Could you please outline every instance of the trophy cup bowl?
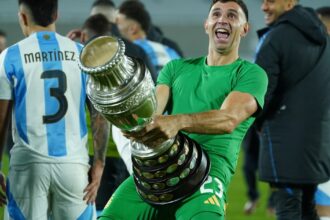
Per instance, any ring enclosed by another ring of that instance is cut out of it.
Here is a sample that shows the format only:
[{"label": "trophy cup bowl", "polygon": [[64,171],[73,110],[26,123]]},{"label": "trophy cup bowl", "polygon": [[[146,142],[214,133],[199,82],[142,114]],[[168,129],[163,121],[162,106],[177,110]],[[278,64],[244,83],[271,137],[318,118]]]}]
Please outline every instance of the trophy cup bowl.
[{"label": "trophy cup bowl", "polygon": [[[157,104],[154,83],[148,70],[143,62],[139,59],[131,57],[125,55],[125,45],[123,41],[114,37],[106,36],[102,36],[94,39],[84,46],[79,57],[79,67],[90,76],[87,81],[87,95],[94,107],[99,112],[114,125],[122,130],[130,132],[138,131],[151,122],[156,110]],[[209,173],[210,163],[207,155],[202,149],[200,145],[181,132],[177,136],[167,140],[156,146],[149,147],[137,142],[131,142],[131,148],[133,164],[134,181],[138,192],[142,199],[151,204],[157,205],[173,203],[181,200],[192,194],[204,181]]]}]

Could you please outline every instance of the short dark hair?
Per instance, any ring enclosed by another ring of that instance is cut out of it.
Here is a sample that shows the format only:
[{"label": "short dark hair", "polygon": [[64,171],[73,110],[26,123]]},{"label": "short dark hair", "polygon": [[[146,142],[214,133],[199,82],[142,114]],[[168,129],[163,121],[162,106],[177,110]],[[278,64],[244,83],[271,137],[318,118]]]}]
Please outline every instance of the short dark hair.
[{"label": "short dark hair", "polygon": [[243,1],[244,0],[213,0],[211,4],[210,9],[212,8],[214,4],[218,2],[225,3],[230,2],[234,2],[238,4],[240,6],[244,13],[247,21],[249,20],[249,16],[248,9],[246,5]]},{"label": "short dark hair", "polygon": [[92,5],[92,7],[100,6],[104,6],[113,7],[115,8],[115,4],[114,3],[112,0],[95,0]]},{"label": "short dark hair", "polygon": [[0,36],[6,37],[7,35],[5,31],[1,30],[0,31]]},{"label": "short dark hair", "polygon": [[324,6],[326,7],[321,7],[317,9],[316,10],[317,13],[323,17],[330,19],[330,6]]},{"label": "short dark hair", "polygon": [[151,18],[149,14],[142,3],[138,1],[134,0],[127,0],[122,3],[119,8],[119,13],[124,14],[126,17],[134,20],[140,24],[142,28],[146,33],[149,31],[151,24]]},{"label": "short dark hair", "polygon": [[58,4],[58,0],[18,0],[18,4],[20,5],[22,4],[29,8],[34,22],[38,25],[45,27],[55,22],[55,21],[57,17]]},{"label": "short dark hair", "polygon": [[111,31],[112,25],[104,15],[100,14],[96,14],[91,16],[84,22],[82,29],[87,29],[88,31],[92,31],[96,36],[107,35],[111,34]]}]

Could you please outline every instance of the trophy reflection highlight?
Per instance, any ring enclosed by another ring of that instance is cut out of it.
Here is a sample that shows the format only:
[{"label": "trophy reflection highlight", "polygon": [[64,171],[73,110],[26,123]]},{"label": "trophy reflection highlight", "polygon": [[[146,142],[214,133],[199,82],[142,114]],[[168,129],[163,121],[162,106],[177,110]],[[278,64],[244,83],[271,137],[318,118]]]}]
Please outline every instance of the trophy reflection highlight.
[{"label": "trophy reflection highlight", "polygon": [[[85,45],[80,55],[79,64],[80,68],[86,73],[90,75],[87,84],[87,94],[96,110],[102,113],[112,124],[121,129],[127,131],[137,131],[152,121],[157,105],[155,94],[155,88],[150,74],[144,63],[141,60],[124,55],[125,45],[122,40],[108,36],[103,36],[94,39]],[[131,148],[133,164],[134,179],[138,192],[143,199],[149,203],[157,205],[163,204],[167,204],[179,201],[190,195],[203,183],[209,172],[210,166],[209,159],[200,146],[194,141],[180,132],[175,138],[167,140],[157,146],[149,147],[137,142],[131,142]]]}]

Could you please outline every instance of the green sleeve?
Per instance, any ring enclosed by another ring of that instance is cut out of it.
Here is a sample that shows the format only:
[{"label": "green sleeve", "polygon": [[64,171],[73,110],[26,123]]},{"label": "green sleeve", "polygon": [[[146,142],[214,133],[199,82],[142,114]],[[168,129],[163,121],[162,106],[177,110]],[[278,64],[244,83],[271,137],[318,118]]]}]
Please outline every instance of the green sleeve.
[{"label": "green sleeve", "polygon": [[174,61],[171,61],[165,65],[160,72],[158,77],[157,80],[157,85],[164,84],[169,86],[170,87],[171,87],[173,80],[174,69],[173,68],[174,64],[173,66]]},{"label": "green sleeve", "polygon": [[268,83],[268,79],[266,73],[262,68],[255,64],[250,64],[245,67],[247,68],[242,68],[238,75],[236,83],[233,89],[233,91],[237,91],[245,93],[248,93],[255,97],[256,100],[259,106],[259,110],[263,107],[264,103],[264,99],[267,88]]}]

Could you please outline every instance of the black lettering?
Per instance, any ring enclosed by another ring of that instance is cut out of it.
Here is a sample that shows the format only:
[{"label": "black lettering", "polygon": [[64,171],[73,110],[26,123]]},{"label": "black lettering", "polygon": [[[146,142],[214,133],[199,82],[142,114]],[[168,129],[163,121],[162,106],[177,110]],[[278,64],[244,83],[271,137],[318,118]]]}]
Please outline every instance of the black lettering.
[{"label": "black lettering", "polygon": [[65,52],[65,60],[69,61],[70,60],[69,57],[69,51],[65,51],[64,54]]},{"label": "black lettering", "polygon": [[25,63],[29,63],[34,62],[34,58],[33,53],[28,53],[30,54],[24,54],[24,57]]},{"label": "black lettering", "polygon": [[57,57],[57,61],[65,60],[64,59],[64,55],[62,51],[58,51],[57,54],[58,52]]},{"label": "black lettering", "polygon": [[75,53],[73,52],[71,52],[72,57],[71,55],[71,61],[75,61]]},{"label": "black lettering", "polygon": [[52,62],[53,61],[52,56],[52,51],[48,51],[49,57],[49,61]]},{"label": "black lettering", "polygon": [[48,62],[47,52],[42,52],[42,58],[43,62]]},{"label": "black lettering", "polygon": [[41,56],[40,52],[36,52],[38,53],[35,53],[35,61],[37,62],[41,62]]}]

